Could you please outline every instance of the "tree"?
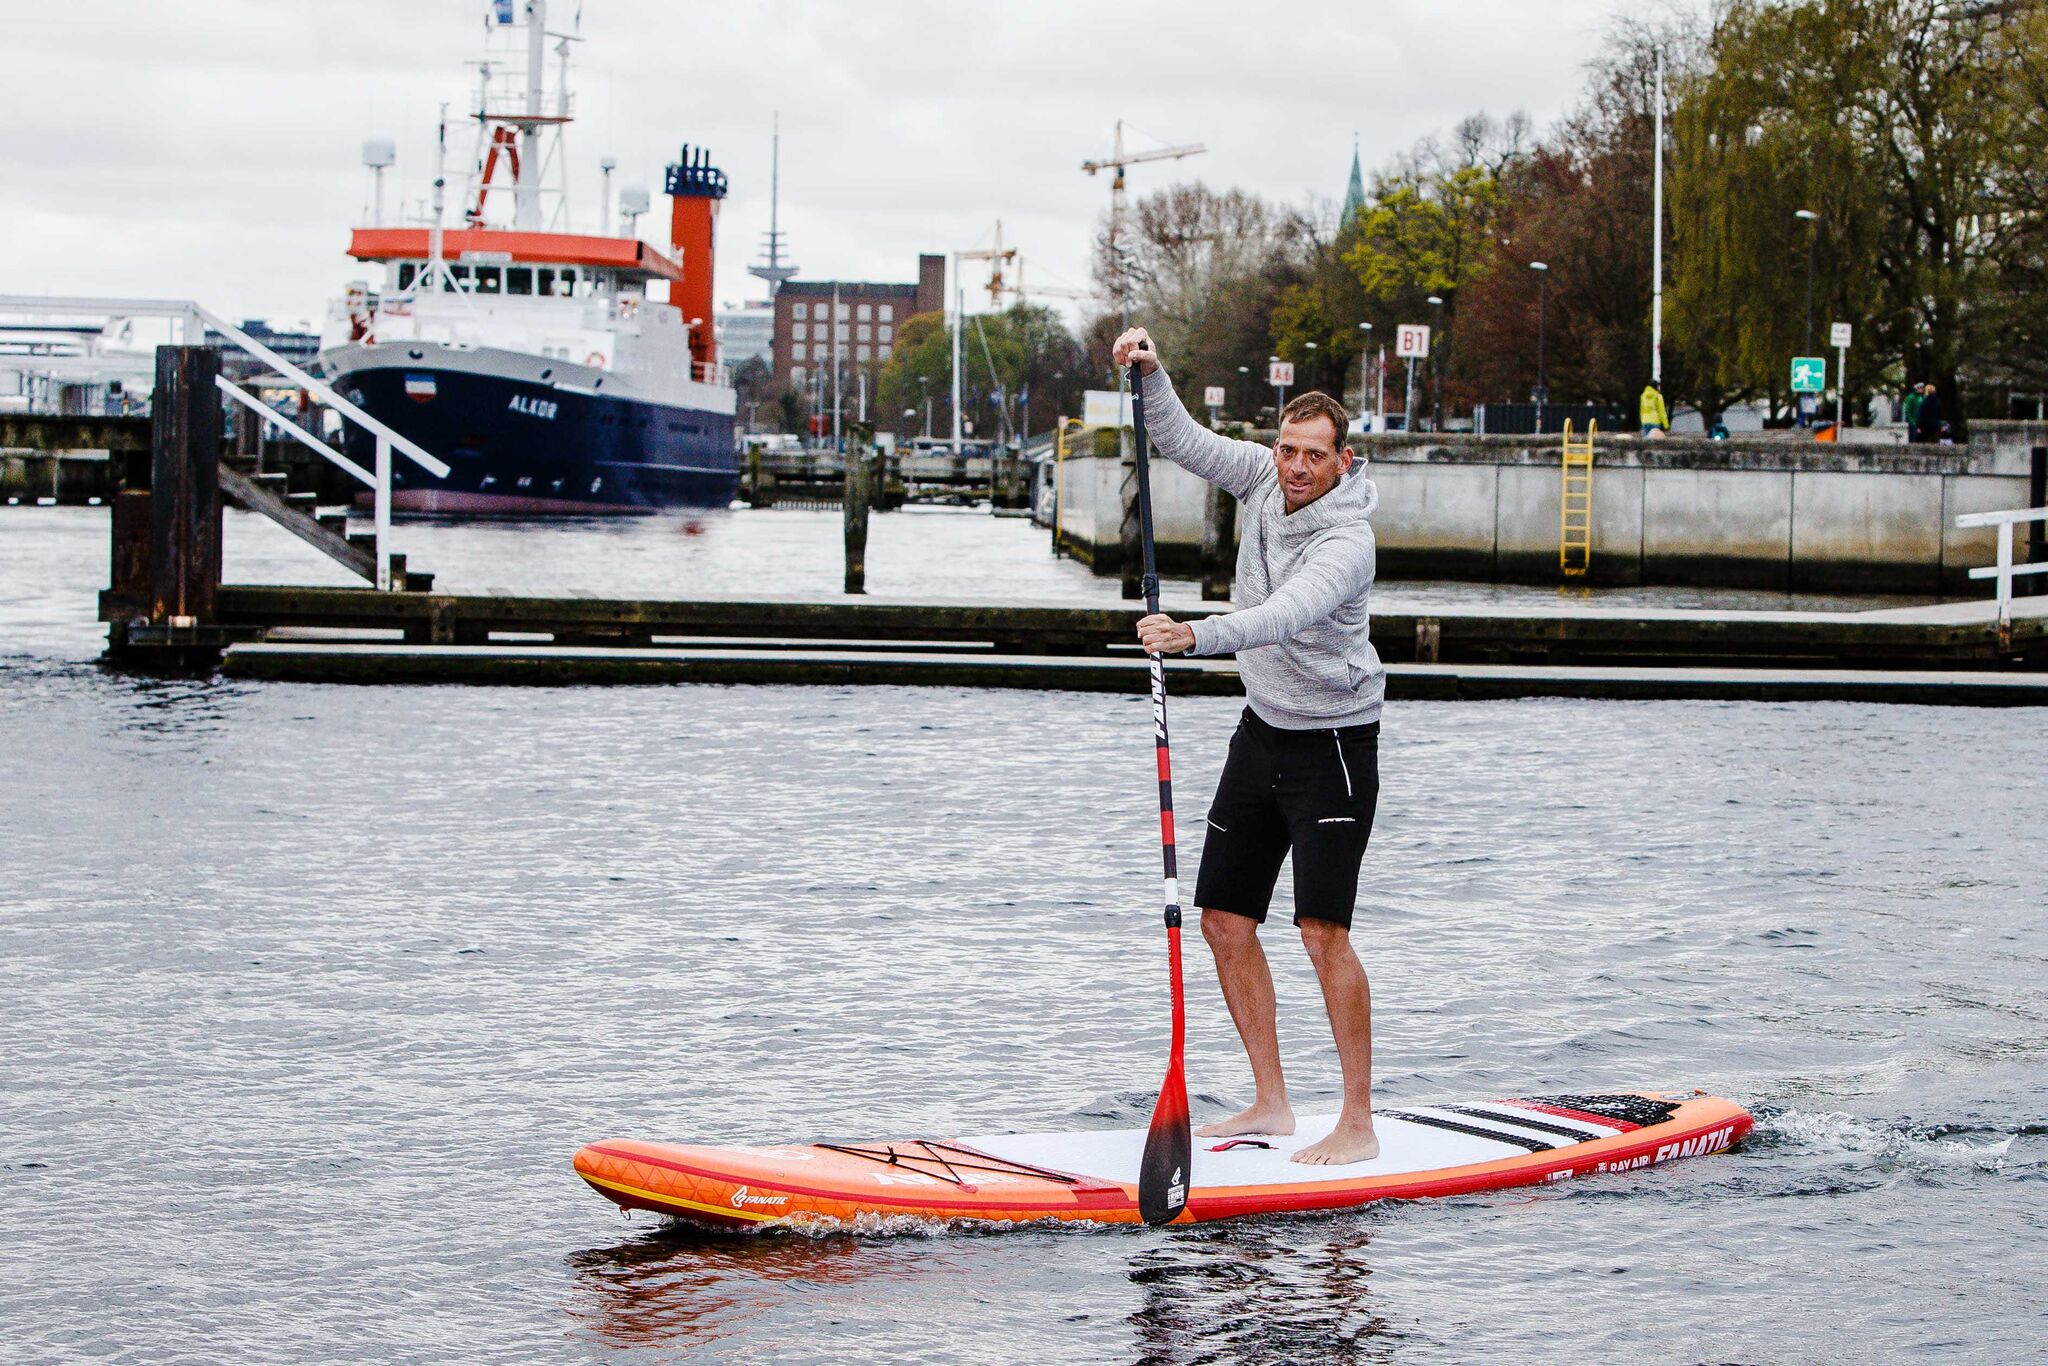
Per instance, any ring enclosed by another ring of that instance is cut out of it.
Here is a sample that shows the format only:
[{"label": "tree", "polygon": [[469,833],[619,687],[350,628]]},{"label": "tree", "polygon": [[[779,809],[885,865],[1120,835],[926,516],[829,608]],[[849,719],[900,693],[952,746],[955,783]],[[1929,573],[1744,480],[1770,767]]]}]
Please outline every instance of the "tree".
[{"label": "tree", "polygon": [[[1120,262],[1109,253],[1106,229],[1099,237],[1095,275],[1107,298],[1129,287],[1131,321],[1150,330],[1185,401],[1193,408],[1207,385],[1225,386],[1231,412],[1249,418],[1271,397],[1264,383],[1273,313],[1287,286],[1301,281],[1304,220],[1241,190],[1217,192],[1198,182],[1171,185],[1134,203],[1121,245],[1126,259]],[[1120,310],[1112,310],[1090,325],[1088,355],[1092,372],[1113,383],[1108,346],[1120,327]]]},{"label": "tree", "polygon": [[[1996,280],[2000,243],[2013,241],[2025,223],[1999,217],[1994,192],[2015,160],[2013,68],[2002,43],[2021,24],[1998,5],[1955,5],[1942,0],[1732,0],[1715,21],[1705,69],[1689,83],[1678,105],[1675,210],[1679,261],[1673,280],[1684,326],[1716,337],[1716,367],[1725,383],[1750,385],[1778,400],[1788,359],[1805,346],[1803,292],[1807,232],[1813,235],[1817,312],[1860,324],[1848,382],[1852,392],[1883,381],[1933,379],[1951,413],[1961,416],[1961,375],[2003,350],[1986,303]],[[1802,207],[1819,215],[1810,228],[1793,216]]]},{"label": "tree", "polygon": [[[1375,176],[1368,207],[1357,219],[1358,238],[1342,256],[1360,286],[1376,335],[1388,336],[1399,322],[1429,322],[1434,328],[1429,372],[1451,381],[1448,392],[1436,395],[1436,406],[1446,411],[1471,394],[1461,392],[1458,320],[1467,292],[1483,283],[1493,262],[1502,205],[1503,181],[1528,155],[1529,124],[1520,112],[1498,122],[1481,112],[1460,121],[1449,144],[1427,137],[1390,170]],[[1431,295],[1444,300],[1440,306],[1426,302]]]},{"label": "tree", "polygon": [[[1491,260],[1479,273],[1483,287],[1467,291],[1461,326],[1460,377],[1474,400],[1524,397],[1537,377],[1538,277],[1529,262],[1542,261],[1549,267],[1545,375],[1560,399],[1605,402],[1631,410],[1651,375],[1656,67],[1660,50],[1673,80],[1698,65],[1705,39],[1679,23],[1652,25],[1626,18],[1615,25],[1590,71],[1586,96],[1549,136],[1503,173],[1496,235],[1486,245]],[[1745,389],[1720,385],[1708,358],[1685,331],[1667,327],[1663,342],[1664,390],[1673,403],[1690,403],[1711,423]],[[1666,261],[1675,254],[1667,220]]]},{"label": "tree", "polygon": [[[1026,434],[1048,430],[1058,416],[1078,413],[1087,378],[1083,352],[1056,312],[1042,305],[1020,303],[1002,312],[967,316],[962,341],[962,413],[979,439],[993,439],[1021,419]],[[897,329],[895,350],[878,377],[878,411],[896,415],[919,407],[928,395],[933,401],[934,433],[951,433],[952,337],[944,314],[936,312],[912,316]],[[1027,400],[1029,409],[1019,417],[1018,404]]]},{"label": "tree", "polygon": [[[774,401],[776,388],[772,370],[766,361],[758,356],[750,356],[733,368],[730,381],[736,392],[737,406],[737,421],[743,430],[754,420],[757,405],[765,407]],[[780,414],[766,414],[762,420],[774,422]]]}]

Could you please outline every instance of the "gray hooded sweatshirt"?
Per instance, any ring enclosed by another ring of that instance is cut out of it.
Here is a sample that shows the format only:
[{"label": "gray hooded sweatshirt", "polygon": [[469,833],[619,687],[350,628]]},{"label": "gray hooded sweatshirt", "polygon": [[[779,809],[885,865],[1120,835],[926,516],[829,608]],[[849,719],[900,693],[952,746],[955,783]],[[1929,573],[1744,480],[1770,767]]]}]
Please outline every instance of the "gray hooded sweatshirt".
[{"label": "gray hooded sweatshirt", "polygon": [[1197,656],[1234,653],[1252,711],[1277,729],[1302,730],[1360,725],[1378,720],[1384,693],[1384,668],[1368,636],[1368,602],[1375,571],[1375,538],[1369,521],[1378,497],[1360,459],[1325,496],[1288,515],[1271,449],[1256,443],[1225,438],[1197,424],[1186,412],[1161,366],[1142,380],[1150,441],[1163,456],[1236,497],[1241,502],[1240,540],[1230,613],[1191,622]]}]

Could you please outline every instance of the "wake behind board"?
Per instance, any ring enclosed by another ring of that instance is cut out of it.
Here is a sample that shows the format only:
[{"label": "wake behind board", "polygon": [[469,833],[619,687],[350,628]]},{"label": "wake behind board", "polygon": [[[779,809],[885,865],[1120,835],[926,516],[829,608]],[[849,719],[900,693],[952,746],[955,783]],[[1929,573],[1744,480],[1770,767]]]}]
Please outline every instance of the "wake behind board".
[{"label": "wake behind board", "polygon": [[[1139,1223],[1137,1185],[1146,1129],[1122,1129],[737,1148],[606,1139],[576,1153],[574,1168],[598,1192],[620,1205],[727,1229],[786,1223],[853,1224],[865,1217],[1028,1223],[1043,1220]],[[1256,1141],[1196,1138],[1183,1223],[1278,1212],[1340,1209],[1379,1200],[1445,1196],[1561,1180],[1722,1151],[1746,1135],[1753,1119],[1739,1104],[1700,1093],[1641,1093],[1548,1096],[1384,1108],[1374,1115],[1382,1153],[1372,1161],[1340,1167],[1293,1164],[1291,1154],[1329,1133],[1334,1116],[1304,1117],[1294,1136]]]}]

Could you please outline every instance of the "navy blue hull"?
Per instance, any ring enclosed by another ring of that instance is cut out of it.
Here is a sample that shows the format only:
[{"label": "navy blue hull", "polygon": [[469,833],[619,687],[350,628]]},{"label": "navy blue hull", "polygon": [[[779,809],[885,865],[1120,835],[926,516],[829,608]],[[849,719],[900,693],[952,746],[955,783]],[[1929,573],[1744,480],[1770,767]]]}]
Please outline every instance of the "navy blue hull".
[{"label": "navy blue hull", "polygon": [[[730,415],[566,391],[541,384],[442,369],[393,367],[360,370],[339,375],[337,387],[362,408],[452,466],[448,478],[438,479],[400,456],[394,462],[393,504],[402,511],[529,516],[648,512],[671,508],[724,508],[737,493],[739,469]],[[375,439],[354,424],[347,424],[345,442],[352,460],[373,469]]]}]

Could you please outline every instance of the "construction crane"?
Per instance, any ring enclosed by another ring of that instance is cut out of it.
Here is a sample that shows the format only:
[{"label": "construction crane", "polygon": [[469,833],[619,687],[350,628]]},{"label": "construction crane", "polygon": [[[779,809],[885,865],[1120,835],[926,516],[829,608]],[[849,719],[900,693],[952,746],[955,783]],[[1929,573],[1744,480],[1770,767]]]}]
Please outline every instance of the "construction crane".
[{"label": "construction crane", "polygon": [[961,275],[961,264],[968,260],[988,260],[991,272],[988,288],[992,307],[999,307],[1001,295],[1005,288],[1002,276],[1003,263],[1018,256],[1015,248],[1005,249],[1002,243],[1002,225],[999,219],[995,223],[994,242],[992,248],[957,250],[952,254],[954,297],[951,332],[952,448],[957,455],[962,449],[963,437],[961,349],[964,307],[964,287]]},{"label": "construction crane", "polygon": [[1058,286],[1033,286],[1027,289],[1025,281],[1025,261],[1019,254],[1016,265],[1016,284],[1002,286],[1004,292],[1014,295],[1021,304],[1031,295],[1056,297],[1077,300],[1087,300],[1097,297],[1095,291]]},{"label": "construction crane", "polygon": [[1004,263],[1018,258],[1018,251],[1014,248],[1004,249],[1002,221],[997,219],[994,226],[992,248],[964,250],[954,253],[956,262],[967,260],[987,260],[990,264],[990,275],[987,287],[992,308],[1000,308],[1001,296],[1009,287],[1004,283],[1003,268]]},{"label": "construction crane", "polygon": [[1081,168],[1092,176],[1105,169],[1113,170],[1111,208],[1108,241],[1110,255],[1117,273],[1118,295],[1126,310],[1126,324],[1128,305],[1128,280],[1120,245],[1126,209],[1125,172],[1129,165],[1158,160],[1177,159],[1204,152],[1205,146],[1199,143],[1163,147],[1140,151],[1128,151],[1125,146],[1123,120],[1117,120],[1111,154],[1105,159],[1084,161]]}]

